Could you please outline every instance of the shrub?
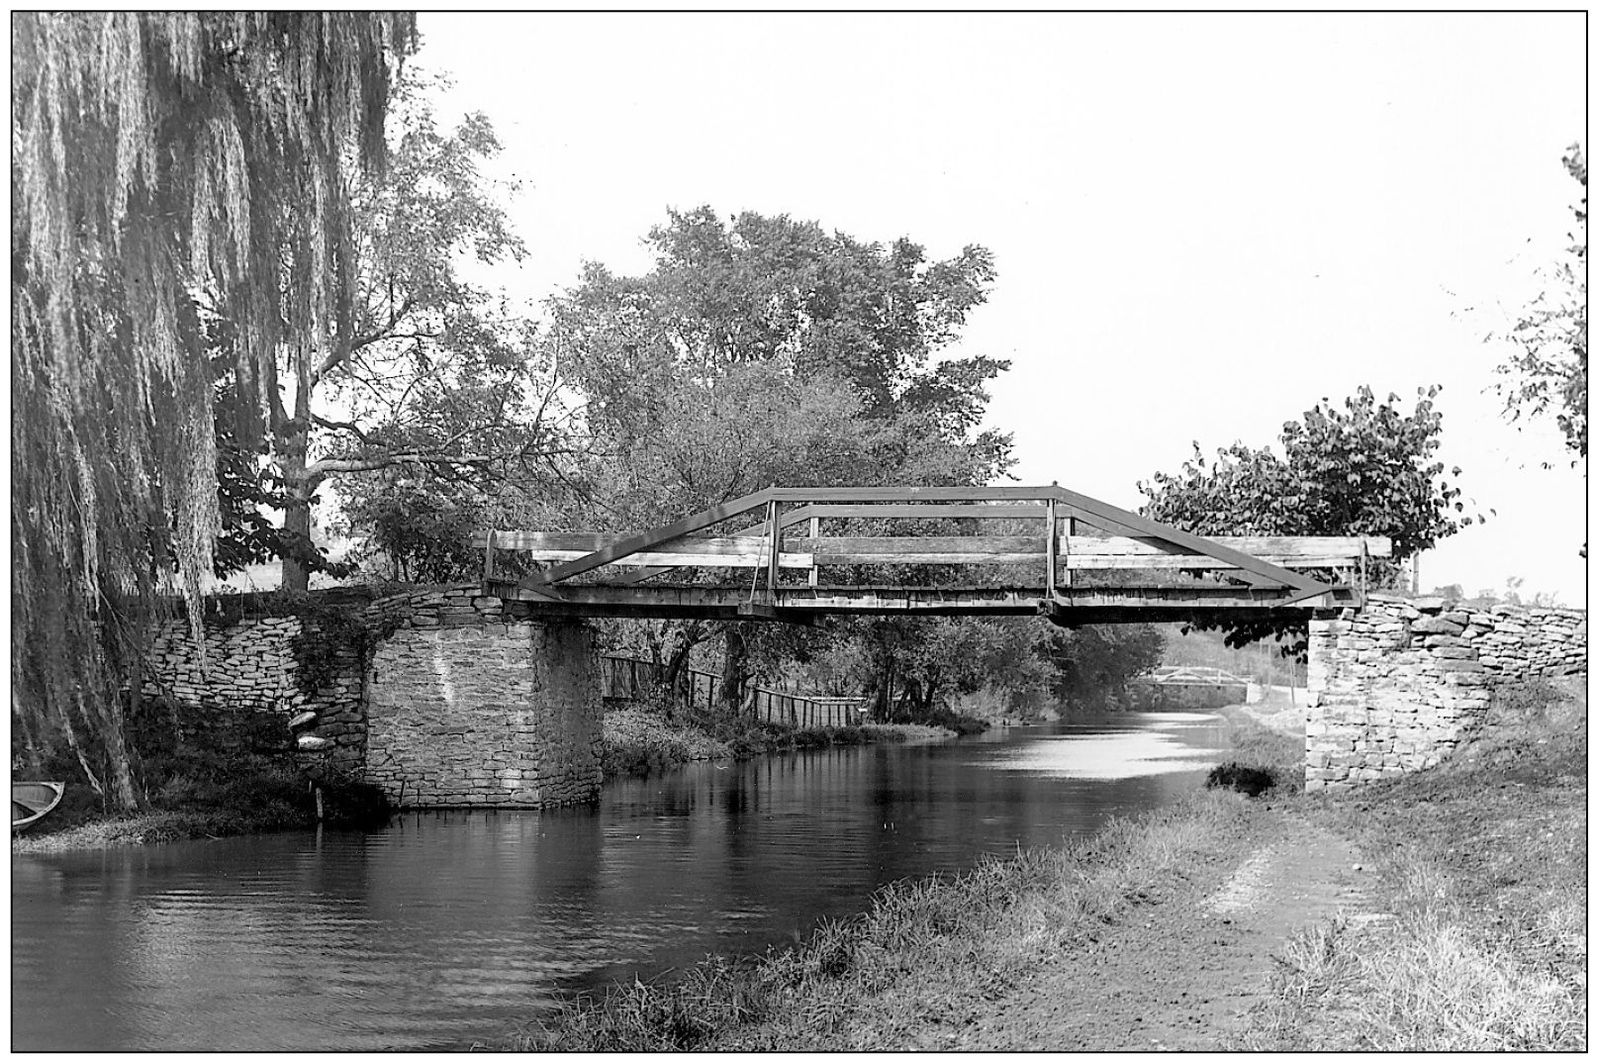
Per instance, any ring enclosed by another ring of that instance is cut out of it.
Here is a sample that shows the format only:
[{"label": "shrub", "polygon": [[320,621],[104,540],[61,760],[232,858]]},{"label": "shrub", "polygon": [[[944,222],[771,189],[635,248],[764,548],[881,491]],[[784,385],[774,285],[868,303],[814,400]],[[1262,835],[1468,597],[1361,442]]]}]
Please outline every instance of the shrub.
[{"label": "shrub", "polygon": [[700,730],[670,725],[658,714],[639,708],[628,708],[604,714],[600,750],[601,771],[607,777],[628,773],[641,773],[676,768],[696,759],[721,758],[733,754],[727,745]]},{"label": "shrub", "polygon": [[1231,761],[1211,769],[1205,781],[1205,788],[1225,788],[1243,792],[1252,798],[1275,786],[1276,782],[1274,774],[1268,769],[1246,766]]},{"label": "shrub", "polygon": [[960,735],[979,733],[984,732],[991,728],[991,723],[983,718],[956,713],[946,706],[934,710],[927,720],[928,724],[949,729]]}]

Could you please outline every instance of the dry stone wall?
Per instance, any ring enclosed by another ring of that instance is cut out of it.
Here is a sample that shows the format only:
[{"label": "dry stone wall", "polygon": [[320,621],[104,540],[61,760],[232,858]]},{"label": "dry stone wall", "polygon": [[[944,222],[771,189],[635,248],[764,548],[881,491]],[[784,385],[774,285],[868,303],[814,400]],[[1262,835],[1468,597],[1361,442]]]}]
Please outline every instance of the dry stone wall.
[{"label": "dry stone wall", "polygon": [[1344,610],[1338,619],[1310,621],[1308,687],[1318,693],[1307,712],[1305,774],[1307,790],[1333,789],[1434,766],[1483,723],[1493,685],[1536,677],[1553,677],[1586,672],[1587,625],[1585,611],[1497,606],[1485,609],[1453,604],[1439,598],[1408,599],[1372,594],[1363,610]]},{"label": "dry stone wall", "polygon": [[[206,617],[204,666],[186,620],[171,620],[157,633],[145,663],[146,688],[168,694],[178,704],[185,734],[204,727],[229,728],[237,725],[229,713],[277,714],[284,745],[295,744],[298,735],[310,734],[318,748],[303,754],[311,773],[330,768],[343,774],[358,775],[365,766],[365,726],[360,649],[348,637],[351,621],[359,627],[366,599],[358,593],[338,591],[335,599],[300,605],[295,613],[282,598],[246,595],[226,596],[221,612]],[[322,644],[318,670],[308,671],[301,666],[306,639]],[[315,712],[313,722],[290,729],[288,720],[307,711]],[[267,728],[249,719],[251,730]],[[252,611],[259,604],[267,611]]]},{"label": "dry stone wall", "polygon": [[294,614],[243,619],[230,625],[207,625],[205,632],[205,665],[202,670],[200,652],[186,620],[168,621],[156,635],[145,665],[145,676],[150,685],[185,705],[289,711],[303,707],[306,697],[299,683],[294,647],[302,629],[301,619]]},{"label": "dry stone wall", "polygon": [[[340,591],[334,606],[307,605],[303,614],[245,614],[207,628],[205,670],[185,623],[174,623],[159,636],[146,665],[149,681],[188,708],[279,713],[285,728],[294,715],[313,712],[314,718],[294,730],[320,747],[305,759],[313,772],[325,766],[371,782],[402,807],[540,807],[591,799],[599,792],[600,690],[592,630],[578,621],[529,621],[523,606],[507,606],[471,585],[385,594]],[[229,598],[247,610],[250,599]]]}]

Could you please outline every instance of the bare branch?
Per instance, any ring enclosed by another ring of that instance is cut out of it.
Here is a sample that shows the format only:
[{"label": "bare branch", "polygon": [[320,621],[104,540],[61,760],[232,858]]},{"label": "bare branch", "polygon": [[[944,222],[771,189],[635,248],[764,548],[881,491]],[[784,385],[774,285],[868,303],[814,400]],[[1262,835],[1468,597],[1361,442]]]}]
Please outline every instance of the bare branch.
[{"label": "bare branch", "polygon": [[362,444],[370,443],[366,433],[358,426],[351,422],[345,422],[326,419],[313,413],[311,417],[314,423],[324,428],[352,433]]},{"label": "bare branch", "polygon": [[328,354],[312,373],[310,380],[313,386],[333,369],[348,362],[353,353],[378,341],[388,338],[421,337],[436,338],[441,335],[426,332],[406,333],[396,332],[395,328],[414,306],[414,297],[407,297],[397,311],[391,310],[388,323],[371,333],[354,337],[347,345]]}]

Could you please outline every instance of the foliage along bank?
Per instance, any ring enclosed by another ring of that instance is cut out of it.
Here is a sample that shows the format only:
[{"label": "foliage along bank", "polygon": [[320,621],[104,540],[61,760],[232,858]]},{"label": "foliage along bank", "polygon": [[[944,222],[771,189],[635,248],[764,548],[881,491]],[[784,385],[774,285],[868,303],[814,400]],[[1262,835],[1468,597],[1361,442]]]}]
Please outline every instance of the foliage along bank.
[{"label": "foliage along bank", "polygon": [[864,724],[859,726],[790,728],[742,719],[726,719],[703,726],[668,719],[646,707],[629,707],[605,711],[601,741],[601,767],[606,779],[626,774],[660,773],[697,761],[742,758],[754,755],[798,749],[852,746],[868,743],[932,740],[956,736],[956,731],[946,727],[903,724]]}]

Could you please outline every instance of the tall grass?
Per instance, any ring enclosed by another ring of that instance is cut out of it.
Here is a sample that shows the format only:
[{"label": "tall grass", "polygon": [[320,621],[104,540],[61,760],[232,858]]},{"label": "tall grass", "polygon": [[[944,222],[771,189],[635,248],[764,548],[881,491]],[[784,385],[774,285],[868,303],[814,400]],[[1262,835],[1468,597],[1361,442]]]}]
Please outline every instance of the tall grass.
[{"label": "tall grass", "polygon": [[1399,913],[1390,921],[1356,928],[1344,917],[1296,936],[1277,959],[1271,1000],[1255,1012],[1255,1021],[1239,1042],[1246,1048],[1402,1051],[1513,1051],[1579,1050],[1585,1048],[1585,983],[1521,960],[1509,944],[1496,943],[1469,922],[1446,878],[1425,860],[1413,859],[1403,867]]},{"label": "tall grass", "polygon": [[1486,726],[1455,757],[1433,770],[1334,797],[1310,797],[1297,805],[1321,824],[1341,829],[1362,845],[1387,897],[1390,917],[1372,922],[1341,920],[1297,937],[1279,959],[1272,992],[1238,1041],[1242,1047],[1403,1050],[1581,1050],[1586,1046],[1586,721],[1584,681],[1508,686],[1494,695]]}]

